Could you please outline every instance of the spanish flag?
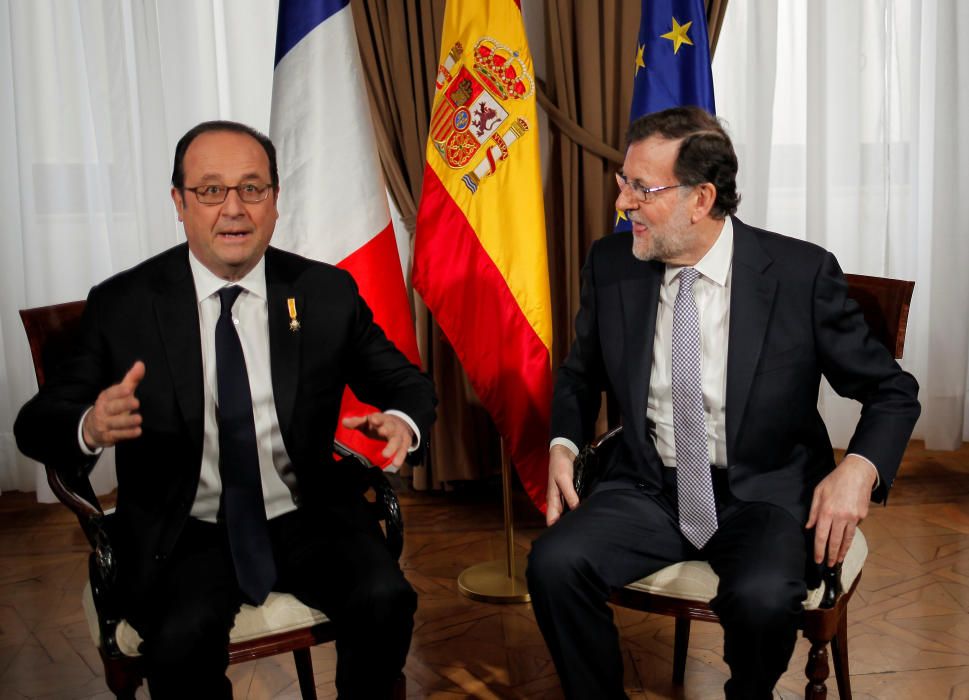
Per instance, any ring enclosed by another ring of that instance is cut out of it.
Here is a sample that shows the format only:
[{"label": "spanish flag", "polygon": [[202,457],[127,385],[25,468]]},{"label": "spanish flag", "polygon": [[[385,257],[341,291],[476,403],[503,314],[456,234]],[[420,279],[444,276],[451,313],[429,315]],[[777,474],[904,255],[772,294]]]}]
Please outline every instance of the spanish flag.
[{"label": "spanish flag", "polygon": [[456,352],[480,400],[494,420],[529,495],[542,511],[545,507],[551,391],[551,313],[533,68],[519,6],[514,0],[473,3],[450,0],[445,9],[441,57],[437,77],[415,241],[413,283]]}]

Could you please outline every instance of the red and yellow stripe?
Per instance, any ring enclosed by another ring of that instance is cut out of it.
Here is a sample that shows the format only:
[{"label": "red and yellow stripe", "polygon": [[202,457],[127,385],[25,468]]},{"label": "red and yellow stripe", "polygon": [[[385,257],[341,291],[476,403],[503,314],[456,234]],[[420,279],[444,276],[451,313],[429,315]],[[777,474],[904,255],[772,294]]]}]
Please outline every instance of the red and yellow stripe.
[{"label": "red and yellow stripe", "polygon": [[[548,459],[548,431],[552,383],[550,363],[552,332],[544,217],[534,88],[526,99],[502,99],[499,104],[508,113],[496,139],[483,145],[466,165],[452,169],[432,142],[448,132],[451,109],[439,109],[445,91],[438,89],[417,223],[413,278],[414,284],[455,350],[478,395],[502,434],[524,486],[537,506],[544,509]],[[474,46],[484,37],[512,50],[531,81],[535,78],[520,11],[514,0],[496,0],[486,3],[449,2],[445,11],[441,66],[457,41],[464,47],[461,59],[449,72],[455,76],[462,65],[472,69]],[[490,163],[491,174],[483,176],[474,192],[461,180],[484,160]],[[521,119],[528,128],[507,147],[500,136]],[[496,144],[508,157],[490,160],[485,148]]]}]

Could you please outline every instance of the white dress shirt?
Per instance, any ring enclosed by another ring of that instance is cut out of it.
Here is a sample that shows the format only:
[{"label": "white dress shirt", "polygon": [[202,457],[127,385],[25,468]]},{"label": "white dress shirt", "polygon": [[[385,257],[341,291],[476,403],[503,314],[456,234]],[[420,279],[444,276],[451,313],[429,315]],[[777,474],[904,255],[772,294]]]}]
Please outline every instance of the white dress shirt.
[{"label": "white dress shirt", "polygon": [[[729,317],[730,284],[733,248],[733,221],[727,217],[719,236],[703,258],[694,266],[701,274],[692,287],[700,319],[702,389],[706,416],[708,453],[712,464],[726,466],[726,435],[725,422],[726,366]],[[665,466],[675,466],[675,444],[673,435],[671,379],[672,331],[673,306],[679,287],[679,267],[667,266],[661,285],[653,347],[653,356],[647,404],[647,418],[656,424],[656,448]],[[555,437],[549,446],[562,445],[577,455],[579,448],[569,438]]]},{"label": "white dress shirt", "polygon": [[[727,466],[725,416],[726,374],[733,250],[733,225],[728,216],[717,239],[701,260],[693,266],[700,274],[693,286],[694,297],[699,314],[701,346],[701,382],[707,431],[707,445],[710,464]],[[655,446],[664,466],[675,466],[675,450],[671,380],[673,306],[680,286],[679,273],[682,267],[668,265],[660,288],[647,407],[647,419],[654,422],[656,427]]]},{"label": "white dress shirt", "polygon": [[285,449],[276,412],[272,385],[268,329],[268,302],[266,288],[264,258],[241,280],[230,284],[215,275],[190,254],[189,258],[199,309],[203,378],[204,424],[202,459],[199,485],[191,511],[191,516],[210,522],[216,522],[221,492],[221,479],[219,471],[219,433],[216,415],[218,389],[214,335],[221,308],[218,290],[233,283],[244,289],[232,307],[233,320],[240,339],[248,373],[263,494],[268,519],[296,509],[296,482],[290,459]]}]

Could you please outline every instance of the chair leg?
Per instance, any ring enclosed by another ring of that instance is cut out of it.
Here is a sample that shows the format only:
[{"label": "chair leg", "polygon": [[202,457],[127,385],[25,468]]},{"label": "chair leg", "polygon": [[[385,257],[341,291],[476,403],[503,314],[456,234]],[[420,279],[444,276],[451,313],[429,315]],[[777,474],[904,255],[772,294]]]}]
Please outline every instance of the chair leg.
[{"label": "chair leg", "polygon": [[402,674],[400,674],[394,684],[392,691],[392,700],[406,700],[406,677]]},{"label": "chair leg", "polygon": [[293,651],[302,700],[317,700],[316,688],[312,664],[311,651],[309,647],[304,647]]},{"label": "chair leg", "polygon": [[110,691],[115,695],[118,700],[134,700],[136,692],[143,680],[139,662],[134,658],[122,658],[110,657],[103,653],[101,653],[105,675],[105,681]]},{"label": "chair leg", "polygon": [[808,681],[805,688],[805,700],[827,700],[827,690],[825,682],[830,672],[828,661],[827,646],[826,642],[813,640],[805,669]]},{"label": "chair leg", "polygon": [[685,667],[689,643],[690,631],[690,626],[691,622],[689,618],[681,617],[676,617],[675,622],[674,651],[673,666],[673,683],[676,685],[683,685],[685,678]]},{"label": "chair leg", "polygon": [[847,625],[847,606],[844,606],[838,621],[837,633],[831,640],[833,662],[839,696],[842,700],[851,700],[852,696],[851,691],[848,652]]}]

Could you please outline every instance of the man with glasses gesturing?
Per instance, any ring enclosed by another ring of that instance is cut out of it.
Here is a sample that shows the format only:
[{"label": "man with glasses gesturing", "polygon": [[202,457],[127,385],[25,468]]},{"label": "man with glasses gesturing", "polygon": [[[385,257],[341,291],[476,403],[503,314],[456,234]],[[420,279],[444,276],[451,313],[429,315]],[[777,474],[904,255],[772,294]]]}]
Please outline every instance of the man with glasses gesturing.
[{"label": "man with glasses gesturing", "polygon": [[337,687],[341,697],[387,698],[407,656],[417,597],[386,548],[358,484],[334,465],[331,450],[344,387],[383,411],[344,420],[345,425],[387,442],[383,455],[399,466],[434,421],[433,384],[385,337],[346,271],[269,247],[277,219],[278,173],[274,146],[265,135],[235,122],[204,122],[186,133],[176,146],[171,195],[188,241],[94,287],[88,297],[77,354],[22,408],[15,427],[19,447],[32,458],[67,469],[90,470],[104,446],[117,445],[119,584],[127,597],[123,614],[141,635],[152,698],[232,698],[227,676],[229,630],[242,603],[261,604],[271,590],[289,592],[328,615],[337,626]]},{"label": "man with glasses gesturing", "polygon": [[[806,598],[805,560],[841,562],[870,500],[884,501],[919,413],[916,382],[867,331],[859,306],[847,299],[847,284],[833,255],[814,245],[748,226],[733,216],[739,202],[736,184],[737,161],[730,139],[715,117],[696,107],[683,107],[647,115],[631,124],[616,206],[631,219],[632,232],[607,236],[593,244],[582,272],[581,301],[572,349],[558,372],[553,400],[546,532],[533,544],[527,574],[535,612],[568,698],[625,698],[619,640],[607,602],[610,592],[680,560],[707,560],[720,579],[719,591],[711,603],[724,628],[724,658],[732,673],[724,689],[730,699],[766,700],[792,657],[802,599]],[[601,481],[580,505],[571,481],[578,446],[591,441],[603,390],[611,393],[622,412],[622,440]],[[845,458],[838,465],[816,404],[822,374],[839,393],[862,402],[862,414]]]}]

